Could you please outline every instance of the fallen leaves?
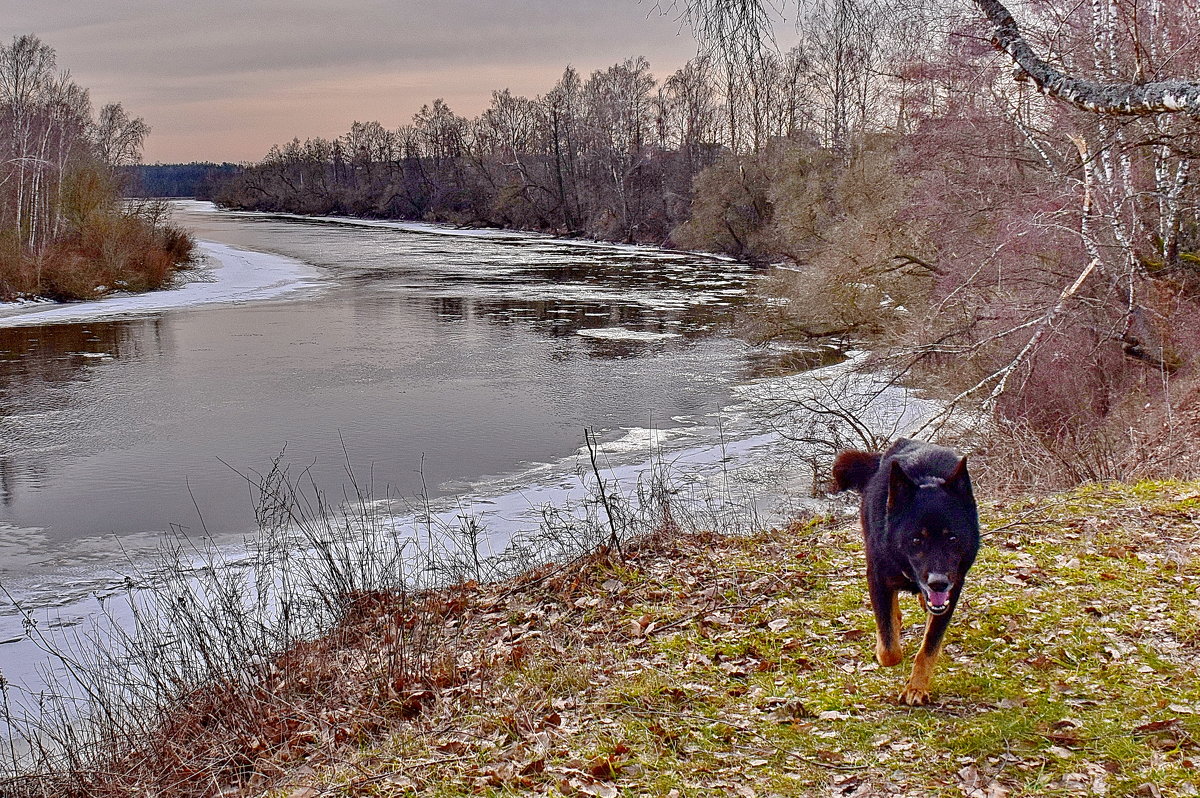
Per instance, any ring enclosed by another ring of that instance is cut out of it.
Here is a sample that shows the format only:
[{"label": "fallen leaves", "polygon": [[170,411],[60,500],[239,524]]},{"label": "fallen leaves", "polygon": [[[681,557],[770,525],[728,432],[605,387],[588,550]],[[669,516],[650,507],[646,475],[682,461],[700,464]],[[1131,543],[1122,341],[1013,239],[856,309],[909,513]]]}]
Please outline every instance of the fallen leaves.
[{"label": "fallen leaves", "polygon": [[[995,523],[948,638],[949,646],[933,682],[934,705],[922,710],[901,709],[894,701],[904,669],[881,668],[873,661],[873,626],[861,573],[861,547],[855,523],[824,519],[743,538],[683,534],[660,545],[629,546],[620,564],[597,558],[524,585],[480,585],[456,597],[447,671],[439,682],[396,689],[381,734],[355,754],[346,739],[315,773],[291,783],[322,785],[317,794],[358,795],[368,785],[381,796],[464,796],[477,794],[729,796],[773,798],[780,795],[883,796],[960,794],[966,798],[1015,798],[1048,793],[1108,795],[1187,795],[1200,759],[1200,635],[1200,573],[1196,560],[1196,507],[1127,512],[1128,506],[1168,502],[1182,491],[1170,488],[1162,499],[1114,488],[1024,504],[1018,524]],[[915,603],[905,603],[904,643],[910,662],[921,619]],[[335,713],[328,728],[361,727]]]},{"label": "fallen leaves", "polygon": [[973,763],[958,770],[956,776],[959,788],[966,798],[1007,798],[1010,791],[997,780],[981,773],[979,767]]}]

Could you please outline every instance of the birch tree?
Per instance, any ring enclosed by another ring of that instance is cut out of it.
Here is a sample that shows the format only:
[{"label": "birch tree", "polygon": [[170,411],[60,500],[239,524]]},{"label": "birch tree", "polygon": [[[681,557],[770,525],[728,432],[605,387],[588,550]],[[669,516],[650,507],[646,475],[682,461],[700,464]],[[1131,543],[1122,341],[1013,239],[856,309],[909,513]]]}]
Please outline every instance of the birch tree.
[{"label": "birch tree", "polygon": [[[1089,112],[1119,115],[1139,115],[1165,113],[1179,113],[1200,119],[1200,80],[1175,77],[1146,81],[1106,81],[1069,74],[1038,54],[1026,38],[1013,15],[1000,0],[970,0],[989,24],[992,43],[1012,59],[1016,79],[1028,79],[1043,93]],[[688,13],[705,46],[739,57],[772,40],[773,8],[770,0],[686,0]],[[902,10],[899,0],[887,0],[882,6]],[[824,0],[796,0],[802,8]]]},{"label": "birch tree", "polygon": [[161,214],[128,212],[120,206],[120,169],[138,162],[148,129],[143,119],[131,117],[119,103],[105,106],[94,119],[88,92],[58,67],[54,51],[36,37],[25,34],[0,47],[0,299],[27,293],[68,299],[96,293],[98,286],[155,287],[167,279],[173,266],[190,256],[190,238],[162,222]]},{"label": "birch tree", "polygon": [[45,158],[49,135],[46,125],[47,95],[51,93],[55,81],[56,64],[53,50],[32,36],[19,36],[9,46],[0,46],[0,106],[4,111],[6,151],[4,184],[10,198],[13,229],[20,244],[26,251],[33,252],[37,250],[45,200],[42,194],[48,182],[45,173],[53,164]]},{"label": "birch tree", "polygon": [[630,58],[605,70],[594,72],[583,88],[588,110],[588,122],[591,156],[595,166],[604,176],[616,200],[614,209],[622,238],[632,240],[639,216],[633,180],[646,155],[646,146],[653,138],[652,94],[656,84],[645,57]]},{"label": "birch tree", "polygon": [[102,106],[94,131],[94,138],[97,150],[104,162],[114,169],[140,162],[142,148],[150,129],[143,119],[130,117],[120,103],[113,103]]}]

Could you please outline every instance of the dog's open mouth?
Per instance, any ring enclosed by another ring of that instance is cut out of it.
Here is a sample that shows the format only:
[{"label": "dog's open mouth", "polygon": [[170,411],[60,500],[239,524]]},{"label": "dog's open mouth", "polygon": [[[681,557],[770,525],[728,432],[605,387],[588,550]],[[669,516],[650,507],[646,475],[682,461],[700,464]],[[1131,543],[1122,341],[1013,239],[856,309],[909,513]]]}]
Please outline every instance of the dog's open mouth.
[{"label": "dog's open mouth", "polygon": [[940,615],[946,612],[949,608],[949,591],[938,591],[926,590],[926,604],[928,611],[935,615]]}]

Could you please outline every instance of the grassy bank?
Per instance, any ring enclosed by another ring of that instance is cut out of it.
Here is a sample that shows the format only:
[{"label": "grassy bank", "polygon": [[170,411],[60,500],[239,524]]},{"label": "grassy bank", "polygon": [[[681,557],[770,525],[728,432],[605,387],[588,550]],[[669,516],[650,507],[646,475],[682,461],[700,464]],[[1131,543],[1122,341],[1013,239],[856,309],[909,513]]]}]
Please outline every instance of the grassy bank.
[{"label": "grassy bank", "polygon": [[[380,717],[374,734],[355,729],[357,740],[335,757],[276,774],[289,784],[273,794],[465,795],[514,793],[708,795],[718,788],[744,795],[910,793],[916,795],[1193,794],[1200,771],[1200,564],[1196,560],[1200,484],[1088,487],[1067,495],[987,508],[987,541],[935,686],[936,706],[912,711],[893,700],[905,674],[871,662],[872,624],[862,588],[860,543],[855,522],[822,518],[745,538],[696,535],[650,541],[620,560],[600,557],[575,568],[490,587],[465,586],[443,615],[454,647],[441,667],[444,684],[422,684],[395,698],[399,718]],[[368,635],[351,656],[382,655],[388,637]],[[351,625],[388,623],[390,608],[384,603]],[[920,614],[909,604],[907,644],[914,647]],[[336,720],[325,733],[338,738]]]},{"label": "grassy bank", "polygon": [[[873,623],[866,601],[860,536],[853,515],[815,518],[746,537],[662,531],[623,551],[598,554],[567,567],[547,566],[514,580],[399,597],[367,593],[352,597],[334,631],[275,660],[234,721],[221,689],[187,697],[152,747],[122,765],[134,777],[88,794],[215,794],[307,798],[320,795],[439,796],[543,794],[552,795],[935,795],[989,798],[1025,795],[1195,795],[1200,773],[1200,482],[1087,486],[1070,493],[983,506],[986,540],[934,683],[934,705],[914,710],[897,704],[906,668],[883,669],[872,661]],[[922,621],[915,600],[905,600],[905,643],[911,657]]]},{"label": "grassy bank", "polygon": [[[1194,795],[1200,778],[1200,538],[1200,484],[1156,483],[1086,487],[1068,494],[985,507],[986,542],[937,677],[932,708],[908,709],[894,699],[907,674],[872,662],[873,627],[863,588],[861,545],[854,520],[821,518],[744,538],[695,535],[649,542],[618,561],[598,557],[574,569],[503,585],[465,588],[454,617],[456,680],[445,688],[423,691],[411,719],[389,724],[328,760],[290,769],[272,795],[711,795],[718,790],[738,795]],[[915,648],[920,614],[914,600],[906,603],[906,647]]]}]

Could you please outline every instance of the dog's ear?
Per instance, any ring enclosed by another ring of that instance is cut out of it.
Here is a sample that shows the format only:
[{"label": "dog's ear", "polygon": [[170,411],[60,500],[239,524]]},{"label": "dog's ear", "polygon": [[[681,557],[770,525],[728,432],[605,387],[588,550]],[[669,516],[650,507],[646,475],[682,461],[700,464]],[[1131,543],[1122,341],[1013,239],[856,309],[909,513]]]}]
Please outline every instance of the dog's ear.
[{"label": "dog's ear", "polygon": [[888,501],[887,507],[889,512],[893,512],[911,502],[917,490],[917,486],[909,477],[897,461],[892,461],[889,478]]},{"label": "dog's ear", "polygon": [[972,487],[970,477],[967,470],[967,460],[964,455],[959,461],[955,468],[945,482],[944,486],[947,491],[953,494],[964,497],[971,497],[972,493]]}]

